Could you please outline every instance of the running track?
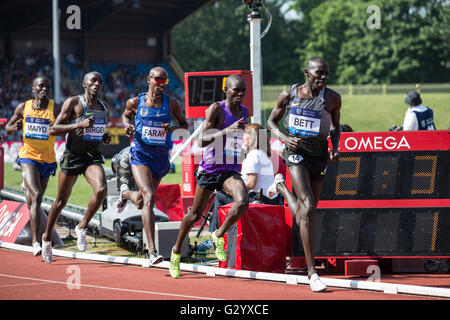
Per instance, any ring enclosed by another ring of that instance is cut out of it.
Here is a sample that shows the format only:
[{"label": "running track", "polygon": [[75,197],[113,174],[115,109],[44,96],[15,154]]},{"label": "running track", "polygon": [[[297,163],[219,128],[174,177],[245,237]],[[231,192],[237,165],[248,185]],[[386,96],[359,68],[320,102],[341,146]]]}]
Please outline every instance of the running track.
[{"label": "running track", "polygon": [[[361,290],[355,290],[339,288],[330,288],[324,293],[312,293],[307,285],[293,285],[275,282],[243,279],[218,276],[210,277],[203,274],[183,272],[179,279],[172,279],[166,269],[148,268],[58,257],[54,257],[53,264],[42,263],[41,257],[35,257],[31,254],[2,248],[0,252],[0,300],[33,300],[37,299],[48,300],[143,300],[247,300],[443,300],[436,298],[398,294],[390,294]],[[433,275],[436,279],[434,286],[448,287],[450,275]],[[69,288],[74,274],[74,270],[78,270],[80,277],[80,288]],[[416,278],[423,281],[428,275],[421,275]],[[399,278],[396,283],[405,281]]]}]

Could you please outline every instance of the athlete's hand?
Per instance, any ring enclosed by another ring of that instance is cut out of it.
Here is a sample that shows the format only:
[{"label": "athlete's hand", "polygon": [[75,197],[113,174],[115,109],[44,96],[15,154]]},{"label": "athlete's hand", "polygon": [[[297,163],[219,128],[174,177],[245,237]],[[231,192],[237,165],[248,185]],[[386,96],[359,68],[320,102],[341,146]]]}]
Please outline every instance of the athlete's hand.
[{"label": "athlete's hand", "polygon": [[164,123],[161,125],[163,129],[164,129],[166,133],[170,133],[174,131],[174,127],[171,126],[170,123]]},{"label": "athlete's hand", "polygon": [[102,142],[105,144],[110,144],[112,137],[110,133],[109,132],[105,132],[103,136],[102,137]]},{"label": "athlete's hand", "polygon": [[244,118],[241,118],[229,126],[225,129],[225,134],[228,134],[236,132],[239,130],[243,130],[245,126],[246,122]]},{"label": "athlete's hand", "polygon": [[94,123],[94,118],[93,116],[89,116],[91,117],[85,119],[79,123],[78,128],[82,128],[82,129],[86,128],[90,128],[93,127]]},{"label": "athlete's hand", "polygon": [[11,124],[11,129],[15,131],[17,131],[22,130],[23,126],[23,123],[21,118],[18,122],[17,120],[12,126]]},{"label": "athlete's hand", "polygon": [[283,141],[286,146],[289,150],[294,151],[298,149],[301,145],[302,141],[302,138],[301,137],[287,136]]},{"label": "athlete's hand", "polygon": [[125,127],[125,134],[130,138],[132,138],[135,132],[135,128],[134,125],[129,125]]},{"label": "athlete's hand", "polygon": [[340,156],[339,152],[337,151],[331,150],[330,153],[330,160],[333,162],[337,162],[339,160]]}]

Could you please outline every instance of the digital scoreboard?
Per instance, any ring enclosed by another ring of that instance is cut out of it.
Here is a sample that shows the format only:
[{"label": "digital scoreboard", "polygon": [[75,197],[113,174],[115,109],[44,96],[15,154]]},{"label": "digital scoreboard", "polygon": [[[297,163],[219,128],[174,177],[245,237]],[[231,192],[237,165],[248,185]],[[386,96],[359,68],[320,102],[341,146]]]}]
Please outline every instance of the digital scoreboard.
[{"label": "digital scoreboard", "polygon": [[[316,257],[344,256],[361,257],[405,257],[409,256],[434,257],[450,257],[450,131],[398,131],[400,132],[345,133],[341,134],[340,151],[340,160],[336,163],[329,163],[324,181],[315,221],[315,243]],[[293,244],[293,256],[303,256],[303,249],[299,235],[299,231],[294,218],[292,222]]]},{"label": "digital scoreboard", "polygon": [[242,104],[250,111],[248,116],[253,116],[253,100],[252,73],[248,70],[233,70],[229,71],[196,72],[186,72],[184,77],[185,87],[185,104],[186,118],[205,118],[205,111],[212,103],[226,99],[224,89],[227,77],[233,74],[238,74],[242,76],[246,84],[246,95]]}]

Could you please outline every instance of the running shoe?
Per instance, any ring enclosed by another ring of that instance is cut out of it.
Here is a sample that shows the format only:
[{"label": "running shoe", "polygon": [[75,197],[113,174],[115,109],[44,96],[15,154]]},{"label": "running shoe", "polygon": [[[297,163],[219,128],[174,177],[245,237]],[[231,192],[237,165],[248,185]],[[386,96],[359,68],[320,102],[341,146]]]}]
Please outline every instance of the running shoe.
[{"label": "running shoe", "polygon": [[127,184],[122,184],[120,188],[119,198],[117,199],[117,203],[118,213],[121,213],[124,209],[126,205],[127,201],[127,199],[123,199],[123,195],[122,197],[124,191],[129,190],[129,188]]},{"label": "running shoe", "polygon": [[279,174],[275,175],[274,182],[269,186],[267,190],[268,194],[268,197],[271,198],[275,195],[278,194],[277,188],[277,184],[283,182],[285,182],[283,175],[281,173],[277,173]]},{"label": "running shoe", "polygon": [[219,261],[223,261],[222,262],[226,260],[226,252],[224,248],[225,242],[224,238],[222,237],[217,237],[214,231],[213,233],[212,231],[211,236],[216,248],[215,249],[215,253]]},{"label": "running shoe", "polygon": [[77,246],[79,250],[79,251],[85,252],[87,248],[86,233],[87,229],[79,229],[77,224],[77,226],[75,228],[75,232],[77,236]]},{"label": "running shoe", "polygon": [[45,241],[43,235],[42,240],[42,256],[43,260],[47,263],[51,263],[52,261],[52,245],[51,241]]},{"label": "running shoe", "polygon": [[310,287],[313,292],[319,292],[324,291],[327,289],[326,285],[322,282],[316,272],[311,277],[309,281]]},{"label": "running shoe", "polygon": [[179,254],[174,253],[172,248],[169,268],[169,272],[172,278],[178,278],[180,275],[180,261],[181,255]]},{"label": "running shoe", "polygon": [[162,262],[164,259],[162,255],[158,254],[159,253],[155,250],[153,251],[152,251],[149,258],[150,262],[150,265],[155,265]]},{"label": "running shoe", "polygon": [[34,242],[32,248],[33,246],[33,255],[36,256],[40,255],[42,251],[42,249],[39,243],[39,242],[35,241],[37,242]]}]

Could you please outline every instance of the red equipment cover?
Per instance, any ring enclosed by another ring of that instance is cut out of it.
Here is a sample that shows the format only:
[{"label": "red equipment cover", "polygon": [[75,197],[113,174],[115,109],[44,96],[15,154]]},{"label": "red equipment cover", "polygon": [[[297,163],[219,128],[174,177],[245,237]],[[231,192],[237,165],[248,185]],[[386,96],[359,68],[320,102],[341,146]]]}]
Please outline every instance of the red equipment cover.
[{"label": "red equipment cover", "polygon": [[[224,268],[228,267],[238,269],[266,272],[284,272],[286,265],[286,236],[284,216],[284,208],[280,206],[256,204],[250,204],[248,210],[228,232],[225,236],[225,247],[234,247],[234,250],[227,250],[227,261],[219,263],[219,266]],[[222,225],[225,220],[228,213],[234,203],[219,207],[219,224]]]},{"label": "red equipment cover", "polygon": [[178,184],[160,184],[156,191],[156,207],[163,212],[169,216],[169,221],[181,221],[183,218],[183,211],[182,207],[180,185]]}]

